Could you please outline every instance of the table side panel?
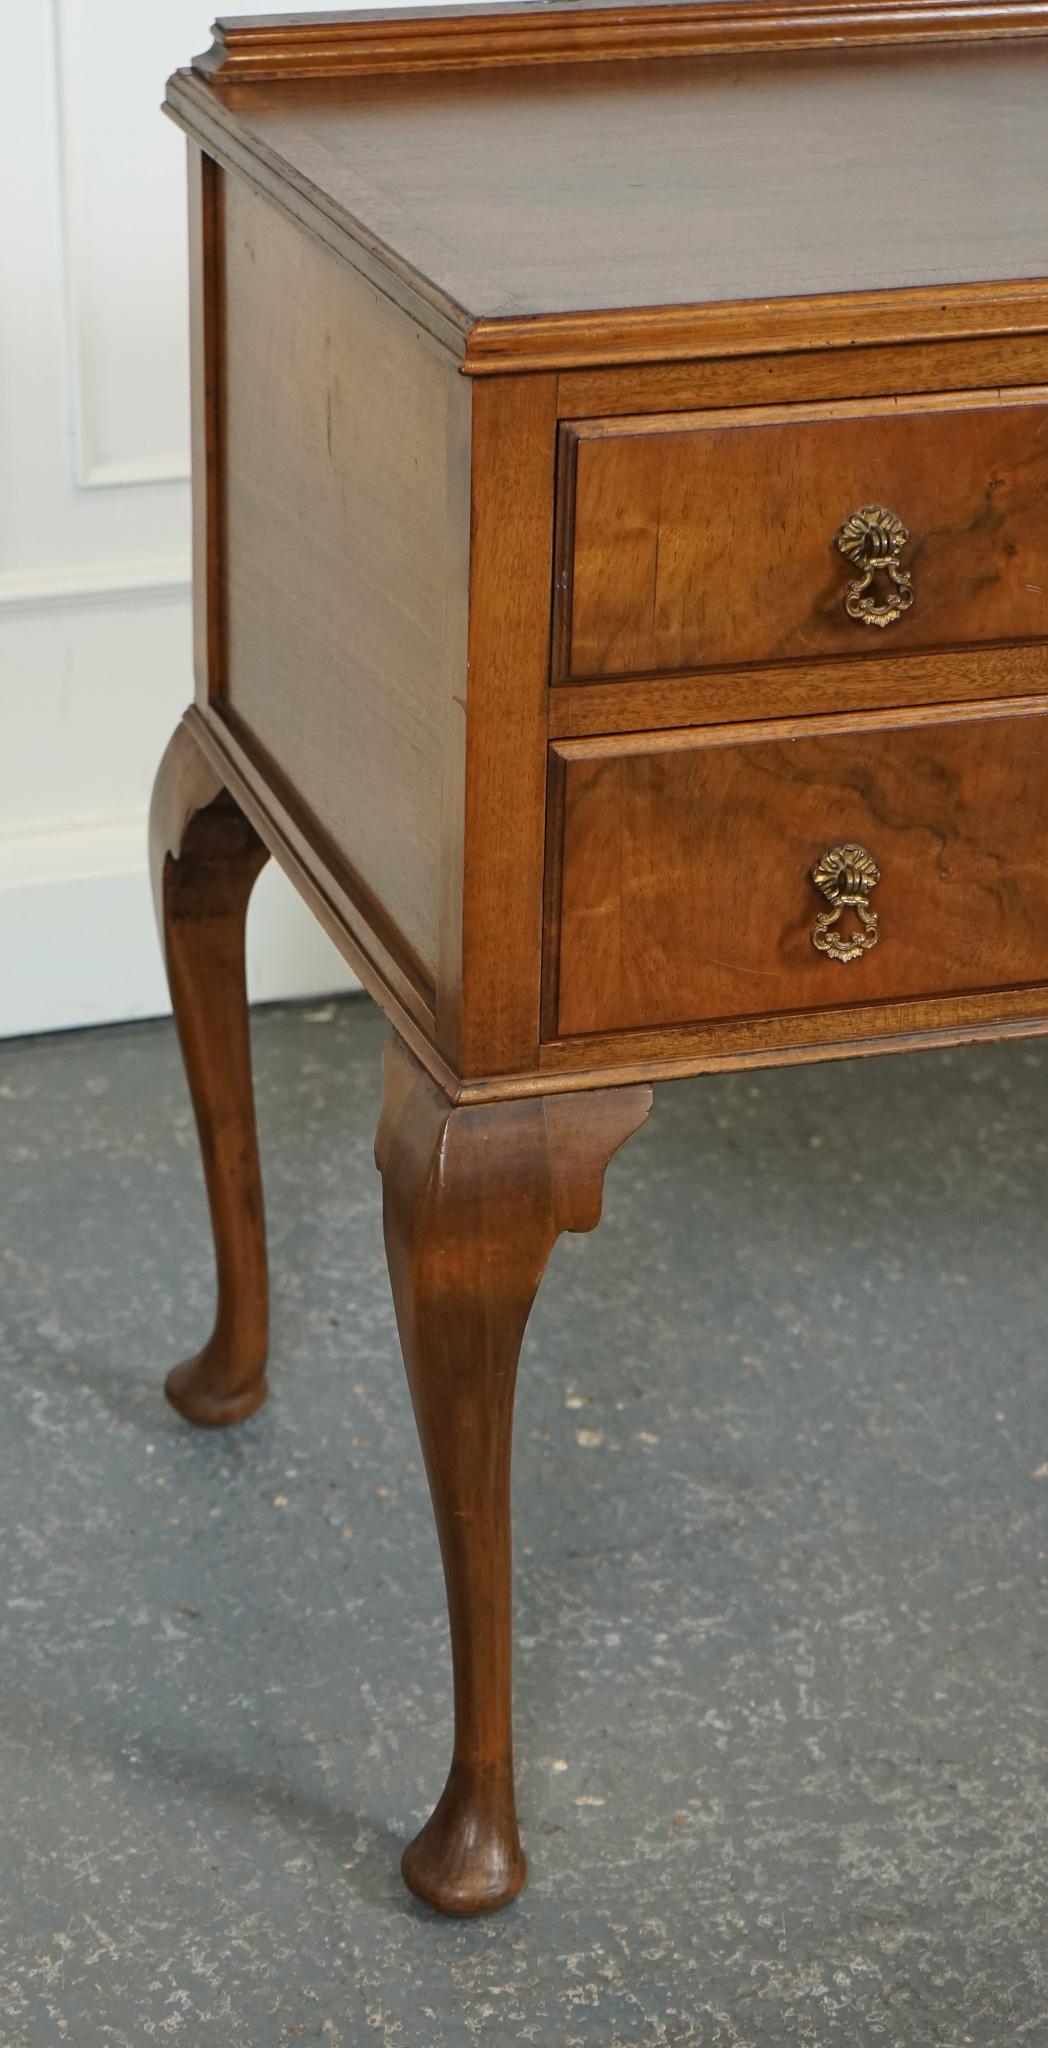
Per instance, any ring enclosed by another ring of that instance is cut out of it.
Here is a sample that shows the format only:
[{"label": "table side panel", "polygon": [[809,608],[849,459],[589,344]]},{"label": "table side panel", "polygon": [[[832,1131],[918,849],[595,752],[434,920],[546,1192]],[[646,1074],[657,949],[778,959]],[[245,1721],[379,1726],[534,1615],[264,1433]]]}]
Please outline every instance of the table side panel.
[{"label": "table side panel", "polygon": [[224,642],[215,705],[249,747],[276,762],[308,825],[352,887],[382,941],[430,991],[440,971],[442,809],[450,699],[462,688],[465,639],[469,387],[448,358],[381,296],[238,178],[226,176],[224,186],[222,402]]}]

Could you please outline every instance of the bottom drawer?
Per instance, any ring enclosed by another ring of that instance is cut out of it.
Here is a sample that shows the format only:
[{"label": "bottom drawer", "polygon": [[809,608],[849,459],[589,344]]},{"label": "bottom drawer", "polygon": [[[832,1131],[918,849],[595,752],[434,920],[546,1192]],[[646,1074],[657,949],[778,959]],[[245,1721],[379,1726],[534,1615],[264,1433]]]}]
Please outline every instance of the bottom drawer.
[{"label": "bottom drawer", "polygon": [[726,1020],[1028,985],[1048,979],[1048,868],[1043,827],[1048,815],[1048,712],[985,707],[875,716],[559,742],[551,752],[550,905],[546,1016],[548,1036]]}]

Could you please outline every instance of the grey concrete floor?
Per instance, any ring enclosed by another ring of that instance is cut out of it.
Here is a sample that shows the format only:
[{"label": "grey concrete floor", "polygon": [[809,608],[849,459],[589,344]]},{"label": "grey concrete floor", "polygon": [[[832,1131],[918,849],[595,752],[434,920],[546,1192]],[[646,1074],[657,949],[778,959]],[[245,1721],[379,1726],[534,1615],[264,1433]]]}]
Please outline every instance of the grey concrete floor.
[{"label": "grey concrete floor", "polygon": [[0,1047],[3,1196],[0,2040],[3,2048],[382,2042],[405,2048],[532,2042],[542,2048],[740,2048],[780,2042],[1000,2047],[1048,2042],[1046,1707],[1048,1051],[1031,1043],[664,1087],[651,1122],[611,1166],[602,1230],[558,1245],[525,1345],[516,1446],[518,1777],[533,1879],[513,1909],[484,1923],[442,1923],[401,1891],[397,1854],[442,1785],[449,1736],[446,1634],[437,1556],[384,1274],[373,1146],[382,1024],[368,1004],[261,1013],[254,1038],[275,1283],[273,1399],[239,1432],[194,1433],[160,1399],[162,1370],[207,1333],[213,1281],[196,1146],[171,1027],[164,1023]]}]

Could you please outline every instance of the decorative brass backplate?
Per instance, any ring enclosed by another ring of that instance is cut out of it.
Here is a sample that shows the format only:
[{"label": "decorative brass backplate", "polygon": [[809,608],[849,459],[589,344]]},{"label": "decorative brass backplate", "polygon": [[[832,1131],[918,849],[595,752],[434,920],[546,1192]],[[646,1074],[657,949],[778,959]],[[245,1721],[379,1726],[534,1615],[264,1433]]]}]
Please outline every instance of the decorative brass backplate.
[{"label": "decorative brass backplate", "polygon": [[[869,626],[887,628],[912,606],[915,596],[910,574],[902,568],[899,558],[910,537],[907,529],[894,513],[883,507],[867,506],[852,514],[836,534],[835,543],[840,552],[860,569],[861,575],[850,583],[845,594],[845,609],[850,617]],[[888,593],[879,599],[872,589],[878,577],[888,581]]]},{"label": "decorative brass backplate", "polygon": [[[811,878],[832,907],[818,915],[812,931],[812,942],[815,948],[832,959],[845,963],[855,960],[876,946],[879,935],[878,915],[869,908],[867,897],[880,880],[880,872],[871,854],[859,844],[850,843],[828,849],[820,858]],[[853,908],[859,923],[847,933],[836,929],[846,908]]]}]

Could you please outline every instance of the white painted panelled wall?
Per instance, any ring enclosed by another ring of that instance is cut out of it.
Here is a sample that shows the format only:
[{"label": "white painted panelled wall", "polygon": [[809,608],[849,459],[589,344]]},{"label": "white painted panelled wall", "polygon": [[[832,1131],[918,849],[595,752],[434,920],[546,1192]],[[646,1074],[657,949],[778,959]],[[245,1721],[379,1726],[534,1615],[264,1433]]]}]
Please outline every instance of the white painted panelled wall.
[{"label": "white painted panelled wall", "polygon": [[[4,0],[0,126],[4,226],[0,241],[0,798],[0,1037],[158,1014],[169,1007],[153,925],[146,861],[146,816],[152,776],[167,739],[191,693],[186,257],[183,139],[158,110],[166,73],[210,41],[208,0]],[[249,979],[254,999],[318,994],[353,985],[348,970],[272,862],[257,887],[249,923]]]}]

